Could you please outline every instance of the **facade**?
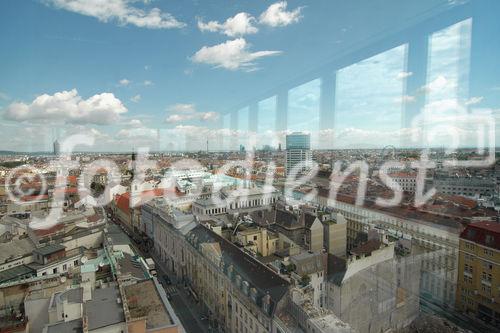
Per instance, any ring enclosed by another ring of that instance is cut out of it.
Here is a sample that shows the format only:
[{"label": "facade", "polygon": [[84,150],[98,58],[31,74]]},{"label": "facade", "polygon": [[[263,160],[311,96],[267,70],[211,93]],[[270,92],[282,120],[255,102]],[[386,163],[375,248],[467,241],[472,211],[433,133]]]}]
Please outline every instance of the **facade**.
[{"label": "facade", "polygon": [[436,188],[437,192],[450,195],[458,195],[468,197],[480,197],[484,196],[488,197],[495,194],[495,178],[489,178],[461,177],[437,176],[432,180],[432,185]]},{"label": "facade", "polygon": [[416,185],[416,178],[417,174],[412,172],[397,172],[399,173],[394,173],[389,175],[401,188],[402,191],[410,193],[415,193]]},{"label": "facade", "polygon": [[270,232],[265,228],[248,228],[248,229],[236,232],[235,238],[236,242],[244,246],[245,249],[250,251],[255,254],[263,256],[267,256],[275,253],[278,247],[278,242],[279,238],[275,233]]},{"label": "facade", "polygon": [[276,310],[287,292],[289,283],[285,280],[221,236],[201,225],[194,222],[180,227],[174,214],[160,214],[153,220],[154,240],[154,248],[159,258],[176,277],[187,284],[195,298],[201,300],[210,314],[210,319],[219,331],[232,332],[275,332],[273,317]]},{"label": "facade", "polygon": [[328,253],[341,257],[345,257],[347,249],[347,223],[343,216],[338,212],[335,219],[332,219],[327,216],[326,215],[323,221],[324,235],[324,244],[326,250],[327,248]]},{"label": "facade", "polygon": [[295,132],[286,136],[286,174],[288,175],[294,167],[296,165],[299,163],[303,163],[304,167],[301,170],[306,170],[310,166],[312,162],[312,153],[310,147],[310,134],[308,134],[297,132]]},{"label": "facade", "polygon": [[[459,222],[448,219],[436,222],[420,219],[416,216],[406,217],[396,215],[354,204],[354,203],[337,200],[335,204],[335,211],[340,212],[348,222],[347,228],[348,234],[348,249],[354,248],[357,244],[349,243],[349,239],[355,241],[356,234],[367,235],[369,230],[373,228],[385,231],[397,239],[404,239],[411,240],[414,245],[419,247],[423,252],[422,256],[421,287],[420,293],[422,297],[445,306],[455,305],[455,298],[457,279],[458,249],[459,237],[462,226]],[[328,197],[319,196],[315,199],[320,206],[328,206]]]},{"label": "facade", "polygon": [[236,189],[228,188],[222,189],[219,193],[215,193],[212,195],[220,195],[219,199],[211,197],[207,198],[200,198],[193,202],[192,207],[193,214],[203,219],[211,215],[219,215],[229,213],[249,211],[268,207],[276,202],[279,197],[279,192],[273,188],[252,187],[250,188]]},{"label": "facade", "polygon": [[475,319],[478,319],[500,330],[500,224],[493,222],[476,222],[468,225],[466,229],[460,235],[456,305],[457,310]]},{"label": "facade", "polygon": [[343,259],[329,254],[328,263],[328,274],[325,291],[325,307],[333,311],[342,321],[347,322],[357,331],[365,333],[383,332],[405,328],[419,315],[419,279],[413,278],[420,273],[420,258],[416,256],[396,257],[394,250],[394,244],[384,245],[377,241],[370,241],[355,249],[351,257]]}]

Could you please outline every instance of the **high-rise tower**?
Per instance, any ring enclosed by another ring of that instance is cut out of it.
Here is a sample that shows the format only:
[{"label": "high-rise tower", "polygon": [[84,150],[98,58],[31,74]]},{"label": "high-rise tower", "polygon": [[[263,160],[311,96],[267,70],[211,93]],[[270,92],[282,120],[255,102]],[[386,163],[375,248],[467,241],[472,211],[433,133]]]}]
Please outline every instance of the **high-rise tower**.
[{"label": "high-rise tower", "polygon": [[299,132],[295,132],[286,136],[286,170],[287,176],[291,171],[295,165],[302,162],[302,166],[301,170],[307,170],[311,166],[312,160],[312,154],[310,148],[310,136],[311,135]]}]

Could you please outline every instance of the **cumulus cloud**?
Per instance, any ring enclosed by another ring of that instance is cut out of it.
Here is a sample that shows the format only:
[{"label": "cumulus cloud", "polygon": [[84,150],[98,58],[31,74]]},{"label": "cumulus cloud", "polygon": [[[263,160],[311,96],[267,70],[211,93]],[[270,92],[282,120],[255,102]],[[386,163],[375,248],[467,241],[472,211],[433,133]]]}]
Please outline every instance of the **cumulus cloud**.
[{"label": "cumulus cloud", "polygon": [[141,120],[137,119],[131,119],[128,123],[129,126],[134,127],[143,127],[143,124]]},{"label": "cumulus cloud", "polygon": [[212,65],[216,68],[223,68],[231,70],[235,70],[244,69],[248,71],[255,70],[255,61],[263,57],[271,56],[281,54],[281,51],[265,51],[249,52],[249,45],[244,38],[239,38],[238,39],[230,40],[214,46],[204,46],[191,57],[191,60],[196,63],[202,63]]},{"label": "cumulus cloud", "polygon": [[259,20],[260,23],[271,27],[275,27],[286,26],[298,22],[301,18],[301,12],[303,8],[302,6],[290,11],[287,11],[287,5],[288,5],[286,1],[281,1],[271,5],[260,15]]},{"label": "cumulus cloud", "polygon": [[158,8],[153,8],[148,11],[130,5],[135,2],[134,0],[46,0],[46,3],[51,4],[56,8],[65,10],[87,16],[96,18],[102,22],[114,21],[121,25],[132,25],[143,28],[156,29],[182,28],[186,25],[179,21],[172,15],[162,11]]},{"label": "cumulus cloud", "polygon": [[153,85],[153,82],[149,80],[145,80],[143,83],[144,86],[149,86]]},{"label": "cumulus cloud", "polygon": [[116,134],[116,138],[121,139],[147,139],[156,138],[157,134],[157,131],[153,129],[144,127],[139,127],[137,128],[127,129],[123,129],[121,130]]},{"label": "cumulus cloud", "polygon": [[135,103],[138,103],[141,99],[141,95],[139,94],[136,95],[130,98],[131,101]]},{"label": "cumulus cloud", "polygon": [[16,102],[9,105],[4,113],[4,118],[17,121],[62,121],[67,123],[84,124],[93,124],[102,125],[111,124],[119,120],[121,114],[126,113],[127,110],[123,103],[111,93],[103,93],[92,96],[87,99],[83,99],[78,93],[76,89],[68,91],[57,92],[53,95],[44,94],[37,97],[30,103]]},{"label": "cumulus cloud", "polygon": [[195,104],[189,103],[177,103],[168,107],[167,106],[167,111],[171,113],[192,113],[196,112],[196,109]]},{"label": "cumulus cloud", "polygon": [[430,82],[426,85],[422,87],[421,88],[420,90],[424,92],[431,93],[442,92],[446,92],[455,89],[457,86],[456,82],[457,81],[448,79],[444,76],[442,75],[438,75],[434,80]]},{"label": "cumulus cloud", "polygon": [[119,85],[122,86],[126,86],[130,85],[131,81],[125,78],[123,80],[122,78],[119,82]]},{"label": "cumulus cloud", "polygon": [[245,12],[241,12],[232,17],[228,18],[224,23],[220,23],[217,21],[210,21],[205,23],[200,19],[198,19],[198,28],[203,32],[207,31],[210,32],[219,32],[231,37],[242,36],[248,34],[253,34],[259,31],[254,25],[256,21],[254,17]]},{"label": "cumulus cloud", "polygon": [[469,98],[466,102],[465,100],[465,105],[470,106],[468,105],[473,105],[478,104],[482,102],[483,98],[484,97],[480,96],[478,97],[473,97]]},{"label": "cumulus cloud", "polygon": [[218,120],[219,114],[215,112],[198,112],[194,104],[188,104],[178,103],[168,107],[167,111],[171,114],[167,116],[166,121],[168,123],[176,123],[193,120],[209,121]]},{"label": "cumulus cloud", "polygon": [[412,103],[416,101],[416,97],[415,96],[407,95],[403,95],[394,99],[395,103],[399,103],[397,104],[404,103]]},{"label": "cumulus cloud", "polygon": [[397,79],[401,80],[409,77],[413,75],[413,72],[411,72],[401,71],[400,73],[399,71],[396,77]]}]

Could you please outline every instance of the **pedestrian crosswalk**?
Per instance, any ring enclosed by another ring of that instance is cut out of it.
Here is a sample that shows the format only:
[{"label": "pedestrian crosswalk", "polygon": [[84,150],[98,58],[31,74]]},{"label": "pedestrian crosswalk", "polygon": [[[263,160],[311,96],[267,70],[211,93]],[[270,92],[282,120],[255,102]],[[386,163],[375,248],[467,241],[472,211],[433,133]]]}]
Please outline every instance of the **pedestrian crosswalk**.
[{"label": "pedestrian crosswalk", "polygon": [[174,286],[165,286],[164,288],[166,293],[171,294],[169,295],[173,295],[177,294],[177,288]]}]

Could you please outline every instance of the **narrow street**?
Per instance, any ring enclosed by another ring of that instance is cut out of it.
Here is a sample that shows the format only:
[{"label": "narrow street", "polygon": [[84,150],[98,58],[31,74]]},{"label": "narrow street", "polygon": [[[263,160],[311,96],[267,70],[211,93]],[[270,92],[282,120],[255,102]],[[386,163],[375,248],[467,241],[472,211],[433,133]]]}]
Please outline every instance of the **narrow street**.
[{"label": "narrow street", "polygon": [[[143,258],[151,257],[155,263],[158,280],[166,291],[167,295],[170,295],[170,302],[176,314],[181,321],[187,333],[211,332],[208,320],[202,320],[203,312],[200,305],[196,303],[186,291],[184,285],[177,282],[174,276],[171,272],[167,272],[166,269],[160,260],[152,253],[145,253],[140,244],[137,244],[133,237],[130,236],[131,230],[127,229],[126,232],[135,248]],[[106,211],[112,215],[108,223],[116,223],[125,231],[126,226],[124,224],[120,219],[113,214],[111,210]],[[171,285],[167,284],[166,277],[167,276],[171,279]]]}]

